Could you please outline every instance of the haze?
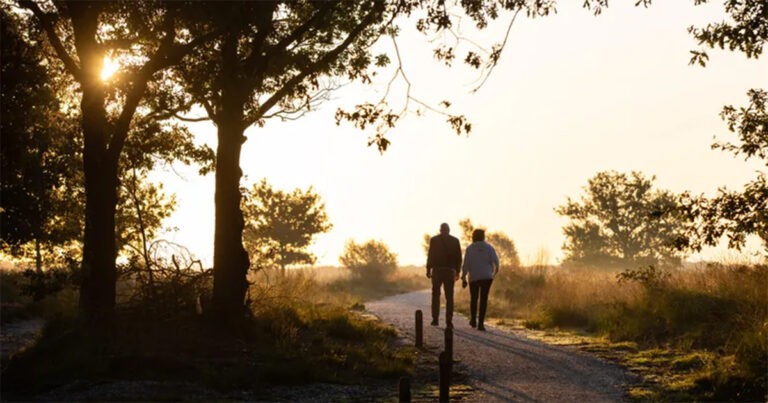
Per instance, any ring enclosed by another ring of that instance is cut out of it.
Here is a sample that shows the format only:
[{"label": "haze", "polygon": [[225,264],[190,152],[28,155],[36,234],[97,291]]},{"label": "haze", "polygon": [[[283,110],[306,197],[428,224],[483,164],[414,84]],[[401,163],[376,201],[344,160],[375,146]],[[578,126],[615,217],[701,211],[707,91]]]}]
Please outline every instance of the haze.
[{"label": "haze", "polygon": [[[492,230],[505,232],[513,238],[525,263],[543,251],[554,264],[561,256],[563,220],[552,210],[569,196],[577,197],[589,177],[602,170],[639,171],[656,176],[658,188],[712,194],[721,186],[739,188],[764,167],[709,148],[715,134],[721,141],[734,139],[718,116],[723,104],[745,105],[748,88],[768,87],[768,61],[749,60],[737,52],[711,51],[708,67],[688,66],[689,50],[699,48],[685,28],[725,18],[719,3],[695,7],[689,2],[660,2],[649,9],[636,8],[627,2],[614,4],[597,18],[580,8],[579,2],[562,2],[558,15],[533,20],[518,18],[497,68],[477,94],[469,94],[479,74],[457,64],[449,70],[430,57],[433,44],[412,29],[413,21],[404,21],[399,43],[414,95],[435,105],[444,98],[452,101],[451,111],[467,115],[474,127],[469,137],[457,137],[440,115],[409,116],[387,135],[393,143],[384,155],[366,146],[368,135],[347,125],[335,126],[333,115],[337,107],[350,107],[361,101],[378,99],[391,72],[382,72],[375,87],[349,85],[335,92],[331,100],[296,121],[269,120],[264,128],[249,128],[241,162],[246,186],[263,178],[279,189],[312,186],[323,198],[334,229],[318,237],[312,249],[318,256],[318,263],[335,265],[346,239],[380,239],[397,252],[401,264],[423,265],[422,234],[435,232],[444,220],[458,233],[457,221],[465,217]],[[164,182],[166,191],[177,193],[178,207],[168,224],[179,229],[163,236],[187,246],[209,266],[212,261],[214,176],[198,177],[195,169],[175,167],[176,172],[158,172],[155,178]],[[190,125],[200,141],[216,146],[213,125],[201,123]],[[503,23],[481,36],[488,45],[503,38]],[[714,248],[692,258],[711,257],[723,252]],[[395,104],[403,97],[393,93]]]}]

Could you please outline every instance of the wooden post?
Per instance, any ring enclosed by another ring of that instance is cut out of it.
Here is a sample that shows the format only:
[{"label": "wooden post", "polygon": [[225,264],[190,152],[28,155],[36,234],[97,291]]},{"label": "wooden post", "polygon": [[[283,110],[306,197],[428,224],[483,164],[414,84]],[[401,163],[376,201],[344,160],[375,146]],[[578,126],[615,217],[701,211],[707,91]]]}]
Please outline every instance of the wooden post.
[{"label": "wooden post", "polygon": [[399,403],[411,403],[410,377],[401,377],[399,383]]},{"label": "wooden post", "polygon": [[421,310],[415,310],[415,346],[420,349],[423,345],[423,315]]},{"label": "wooden post", "polygon": [[444,338],[444,345],[445,343],[444,349],[448,354],[452,361],[453,357],[453,332],[452,328],[447,328],[445,329]]},{"label": "wooden post", "polygon": [[439,402],[449,402],[450,397],[449,396],[450,381],[452,362],[450,355],[447,351],[442,351],[439,356]]}]

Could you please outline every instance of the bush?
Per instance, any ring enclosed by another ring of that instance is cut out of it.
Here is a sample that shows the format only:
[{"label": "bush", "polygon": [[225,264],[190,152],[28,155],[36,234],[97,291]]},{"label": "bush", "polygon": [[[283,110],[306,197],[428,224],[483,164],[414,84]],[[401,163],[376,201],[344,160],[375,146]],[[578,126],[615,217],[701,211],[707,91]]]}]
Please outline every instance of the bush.
[{"label": "bush", "polygon": [[346,243],[343,254],[339,258],[340,263],[346,267],[357,277],[378,280],[383,279],[392,274],[397,269],[397,259],[395,254],[390,251],[386,244],[380,241],[370,240],[362,244],[358,244],[351,240]]}]

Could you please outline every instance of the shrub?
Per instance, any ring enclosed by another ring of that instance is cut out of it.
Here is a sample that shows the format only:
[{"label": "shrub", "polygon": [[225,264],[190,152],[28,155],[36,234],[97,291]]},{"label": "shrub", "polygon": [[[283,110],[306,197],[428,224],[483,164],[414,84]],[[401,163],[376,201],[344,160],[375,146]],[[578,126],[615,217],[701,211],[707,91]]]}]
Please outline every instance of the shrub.
[{"label": "shrub", "polygon": [[355,275],[361,278],[366,278],[376,280],[384,279],[395,271],[397,267],[397,259],[395,254],[390,251],[386,244],[380,241],[370,240],[364,243],[359,244],[351,240],[346,243],[343,253],[339,258],[340,263],[346,267]]}]

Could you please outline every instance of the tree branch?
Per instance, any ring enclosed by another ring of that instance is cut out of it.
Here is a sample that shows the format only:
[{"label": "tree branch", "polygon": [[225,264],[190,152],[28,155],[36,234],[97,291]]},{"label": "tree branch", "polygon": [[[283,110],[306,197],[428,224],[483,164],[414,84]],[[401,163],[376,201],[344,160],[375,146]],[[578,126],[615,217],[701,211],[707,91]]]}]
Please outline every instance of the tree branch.
[{"label": "tree branch", "polygon": [[55,30],[54,23],[49,15],[41,10],[36,2],[29,0],[20,0],[18,6],[31,10],[40,22],[50,42],[58,56],[62,61],[69,72],[77,82],[82,82],[82,71],[78,64],[69,53],[65,49],[61,40]]},{"label": "tree branch", "polygon": [[379,1],[368,14],[349,34],[343,42],[324,56],[290,79],[276,92],[261,105],[253,116],[249,116],[244,123],[249,126],[263,117],[263,115],[285,96],[293,90],[295,86],[309,76],[318,72],[334,60],[352,44],[358,37],[375,19],[383,10],[383,2]]}]

